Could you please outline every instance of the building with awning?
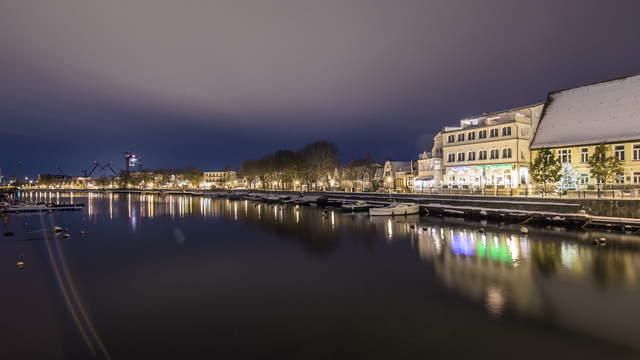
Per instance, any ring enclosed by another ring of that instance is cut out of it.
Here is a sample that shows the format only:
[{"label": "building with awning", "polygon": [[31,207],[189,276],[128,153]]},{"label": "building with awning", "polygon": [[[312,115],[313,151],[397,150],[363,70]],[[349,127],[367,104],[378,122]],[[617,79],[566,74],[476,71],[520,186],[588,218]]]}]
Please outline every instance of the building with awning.
[{"label": "building with awning", "polygon": [[414,191],[427,191],[434,187],[439,187],[442,183],[442,135],[439,131],[434,137],[433,146],[431,152],[423,152],[418,156],[417,165],[417,175],[414,179],[413,186]]},{"label": "building with awning", "polygon": [[530,143],[540,118],[544,103],[534,104],[491,113],[487,113],[461,120],[459,126],[445,127],[442,132],[443,144],[443,161],[445,172],[443,183],[447,187],[470,188],[488,186],[517,187],[529,184]]}]

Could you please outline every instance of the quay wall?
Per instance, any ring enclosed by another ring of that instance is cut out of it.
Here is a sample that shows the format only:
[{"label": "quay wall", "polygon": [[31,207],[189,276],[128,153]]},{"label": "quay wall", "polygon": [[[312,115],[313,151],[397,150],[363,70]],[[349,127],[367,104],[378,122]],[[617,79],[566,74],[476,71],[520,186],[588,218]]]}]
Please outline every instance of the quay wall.
[{"label": "quay wall", "polygon": [[[364,192],[317,192],[305,192],[305,194],[322,195],[337,199],[375,201],[383,202],[394,201],[408,201],[424,204],[438,204],[456,206],[481,207],[495,209],[507,209],[567,213],[576,213],[581,210],[585,210],[589,215],[640,219],[640,199],[579,198],[566,199],[556,198],[490,196],[468,195],[395,194]],[[60,192],[92,192],[85,190],[60,190]],[[281,194],[300,194],[296,191],[277,191]],[[221,191],[201,191],[206,195],[214,195]],[[276,193],[274,191],[249,190],[254,192]],[[122,192],[127,191],[138,193],[142,190],[118,190]],[[57,190],[44,190],[48,192]],[[35,189],[31,191],[40,191]]]}]

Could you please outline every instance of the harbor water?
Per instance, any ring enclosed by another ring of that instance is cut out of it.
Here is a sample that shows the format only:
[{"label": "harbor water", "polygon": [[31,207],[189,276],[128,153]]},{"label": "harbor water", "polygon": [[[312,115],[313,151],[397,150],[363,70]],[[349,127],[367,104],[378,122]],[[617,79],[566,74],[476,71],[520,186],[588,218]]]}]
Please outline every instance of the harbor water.
[{"label": "harbor water", "polygon": [[[640,236],[630,233],[572,231],[560,227],[528,228],[528,234],[521,233],[520,226],[421,216],[371,217],[366,214],[342,214],[336,209],[175,195],[31,192],[19,195],[33,201],[85,204],[84,211],[4,215],[0,251],[2,288],[0,358],[41,359],[519,359],[640,359]],[[66,229],[55,233],[54,226]]]}]

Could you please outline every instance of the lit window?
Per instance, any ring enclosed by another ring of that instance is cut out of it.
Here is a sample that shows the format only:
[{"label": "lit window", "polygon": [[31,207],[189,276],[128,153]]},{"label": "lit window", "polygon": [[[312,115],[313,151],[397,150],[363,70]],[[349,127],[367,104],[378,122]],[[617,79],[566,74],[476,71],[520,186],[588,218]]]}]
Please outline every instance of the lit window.
[{"label": "lit window", "polygon": [[569,162],[570,164],[571,160],[571,149],[562,149],[558,151],[558,157],[561,163]]},{"label": "lit window", "polygon": [[468,152],[467,157],[469,162],[470,161],[474,161],[476,158],[476,153],[474,152]]},{"label": "lit window", "polygon": [[589,182],[589,174],[587,173],[581,173],[579,177],[579,180],[580,184],[588,184]]},{"label": "lit window", "polygon": [[625,160],[625,156],[624,145],[617,145],[619,146],[615,146],[614,155],[618,160],[623,161]]},{"label": "lit window", "polygon": [[588,148],[581,148],[581,163],[586,163],[589,161]]}]

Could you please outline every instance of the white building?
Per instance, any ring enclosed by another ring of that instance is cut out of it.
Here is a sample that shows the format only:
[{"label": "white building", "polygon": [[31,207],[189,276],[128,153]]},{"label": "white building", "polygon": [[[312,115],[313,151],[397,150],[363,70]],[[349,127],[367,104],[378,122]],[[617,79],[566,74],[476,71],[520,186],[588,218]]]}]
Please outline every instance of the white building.
[{"label": "white building", "polygon": [[530,153],[529,149],[530,143],[538,123],[544,103],[530,105],[497,112],[488,113],[461,120],[459,126],[445,127],[442,132],[443,142],[443,160],[445,168],[444,184],[450,187],[466,188],[488,186],[516,187],[530,183],[529,174]]},{"label": "white building", "polygon": [[207,188],[215,187],[218,188],[232,187],[235,185],[237,176],[236,171],[204,171],[203,174],[203,180],[202,187]]},{"label": "white building", "polygon": [[442,156],[443,152],[442,143],[442,134],[439,132],[434,138],[434,143],[431,152],[424,152],[420,154],[417,161],[417,175],[414,179],[413,187],[415,191],[424,191],[431,188],[440,186],[442,183],[442,174],[443,170],[442,165]]}]

